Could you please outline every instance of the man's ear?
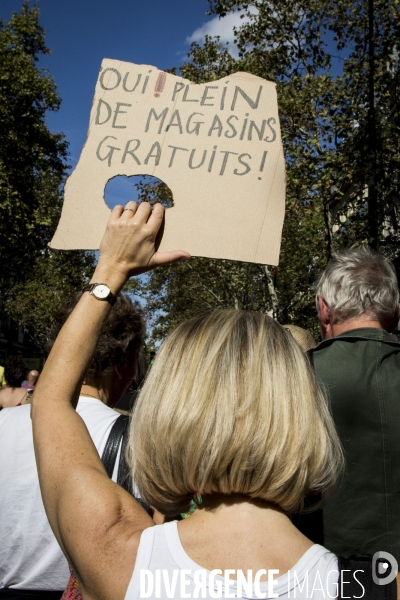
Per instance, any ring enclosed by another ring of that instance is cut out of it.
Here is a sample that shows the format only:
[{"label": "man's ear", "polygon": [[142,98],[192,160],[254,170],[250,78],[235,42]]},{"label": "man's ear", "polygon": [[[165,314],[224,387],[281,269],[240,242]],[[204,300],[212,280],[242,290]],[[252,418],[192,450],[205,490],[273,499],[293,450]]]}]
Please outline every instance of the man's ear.
[{"label": "man's ear", "polygon": [[317,298],[319,313],[319,318],[321,326],[322,334],[323,339],[328,339],[333,337],[332,332],[332,328],[330,316],[329,307],[323,297],[319,295]]}]

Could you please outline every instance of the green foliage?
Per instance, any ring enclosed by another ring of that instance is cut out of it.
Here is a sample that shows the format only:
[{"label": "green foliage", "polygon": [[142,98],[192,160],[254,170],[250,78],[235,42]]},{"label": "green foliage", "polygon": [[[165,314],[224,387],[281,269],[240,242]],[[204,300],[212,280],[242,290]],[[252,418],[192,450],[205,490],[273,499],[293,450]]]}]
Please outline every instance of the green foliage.
[{"label": "green foliage", "polygon": [[[0,252],[1,261],[0,282],[0,293],[7,311],[23,326],[40,334],[45,330],[57,298],[61,299],[62,289],[81,284],[93,262],[91,257],[82,252],[71,252],[64,254],[62,258],[48,250],[47,245],[53,234],[60,215],[62,203],[61,187],[66,173],[67,142],[62,134],[54,134],[49,131],[45,121],[45,115],[47,110],[58,110],[60,101],[53,78],[44,70],[38,68],[36,63],[41,55],[51,53],[45,45],[44,32],[39,23],[39,12],[37,6],[30,10],[25,1],[19,14],[14,13],[8,25],[0,21]],[[35,305],[40,297],[40,306]]]},{"label": "green foliage", "polygon": [[[399,187],[400,155],[398,140],[400,130],[400,66],[399,62],[400,0],[362,0],[356,3],[345,0],[267,0],[210,0],[211,11],[221,16],[240,9],[246,17],[246,23],[237,30],[237,40],[242,61],[250,71],[277,82],[285,149],[289,167],[296,165],[307,170],[306,178],[310,183],[308,195],[318,196],[324,205],[329,254],[332,249],[358,241],[381,247],[393,257],[397,257],[400,191]],[[294,181],[289,174],[289,196]]]},{"label": "green foliage", "polygon": [[141,181],[135,184],[137,192],[137,198],[138,202],[144,201],[149,202],[152,206],[156,203],[160,203],[167,208],[173,206],[173,198],[171,190],[165,183],[160,180],[155,181],[155,178],[143,175]]},{"label": "green foliage", "polygon": [[130,280],[127,288],[145,300],[147,316],[151,326],[152,340],[160,340],[181,322],[199,313],[218,308],[239,308],[249,310],[266,310],[270,305],[268,291],[268,283],[269,269],[265,270],[263,266],[231,261],[194,258],[191,261],[155,270],[142,280]]},{"label": "green foliage", "polygon": [[93,258],[91,254],[84,254],[79,252],[53,251],[47,247],[35,262],[31,277],[22,283],[16,284],[11,291],[7,304],[10,313],[17,322],[23,324],[25,330],[31,334],[43,350],[52,324],[52,316],[68,296],[80,290],[93,270]]}]

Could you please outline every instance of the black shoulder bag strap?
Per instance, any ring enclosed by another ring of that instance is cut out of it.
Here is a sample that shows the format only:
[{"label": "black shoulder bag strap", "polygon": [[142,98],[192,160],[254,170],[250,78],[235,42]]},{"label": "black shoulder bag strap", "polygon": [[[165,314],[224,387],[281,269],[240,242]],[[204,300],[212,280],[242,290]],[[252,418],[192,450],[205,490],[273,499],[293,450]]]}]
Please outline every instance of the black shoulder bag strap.
[{"label": "black shoulder bag strap", "polygon": [[126,460],[126,451],[129,435],[129,421],[125,425],[122,438],[121,451],[120,459],[119,463],[117,479],[118,484],[122,486],[126,490],[132,493],[133,489],[133,484],[131,475],[129,467]]},{"label": "black shoulder bag strap", "polygon": [[112,478],[119,447],[126,427],[128,423],[129,417],[121,414],[115,421],[112,427],[103,452],[101,459],[106,470],[108,477]]},{"label": "black shoulder bag strap", "polygon": [[372,576],[372,557],[365,555],[356,555],[349,558],[345,558],[338,556],[338,568],[339,572],[338,589],[338,599],[351,598],[361,598],[364,600],[397,600],[397,588],[396,579],[392,582],[386,585],[379,585],[374,582]]},{"label": "black shoulder bag strap", "polygon": [[[119,448],[121,443],[121,450],[119,464],[118,468],[117,483],[133,496],[133,484],[126,458],[126,450],[129,434],[129,417],[126,415],[120,415],[113,425],[106,443],[101,459],[108,475],[111,479],[113,473]],[[152,516],[152,511],[148,504],[141,499],[134,496],[138,503]]]}]

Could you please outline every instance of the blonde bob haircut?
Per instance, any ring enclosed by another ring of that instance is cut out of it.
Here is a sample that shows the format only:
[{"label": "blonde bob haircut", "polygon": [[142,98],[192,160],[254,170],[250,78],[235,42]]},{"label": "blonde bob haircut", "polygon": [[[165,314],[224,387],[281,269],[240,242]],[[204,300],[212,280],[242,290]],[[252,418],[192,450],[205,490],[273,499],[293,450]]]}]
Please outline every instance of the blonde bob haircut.
[{"label": "blonde bob haircut", "polygon": [[194,495],[231,494],[236,493],[275,503],[288,513],[301,511],[306,495],[326,491],[333,485],[342,468],[343,460],[341,446],[325,400],[306,357],[293,337],[271,318],[262,313],[234,310],[221,310],[194,318],[180,325],[164,342],[146,380],[134,410],[127,456],[136,482],[144,500],[163,514],[174,515],[187,510]]}]

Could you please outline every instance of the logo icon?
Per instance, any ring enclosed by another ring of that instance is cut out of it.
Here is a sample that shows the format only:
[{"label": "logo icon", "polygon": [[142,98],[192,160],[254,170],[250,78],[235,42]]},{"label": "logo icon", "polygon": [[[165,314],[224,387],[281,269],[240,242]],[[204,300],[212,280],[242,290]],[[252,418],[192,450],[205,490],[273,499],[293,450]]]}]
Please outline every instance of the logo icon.
[{"label": "logo icon", "polygon": [[389,553],[383,551],[379,551],[373,555],[372,566],[372,577],[375,584],[380,585],[386,585],[390,583],[395,579],[398,572],[398,564],[394,556]]}]

